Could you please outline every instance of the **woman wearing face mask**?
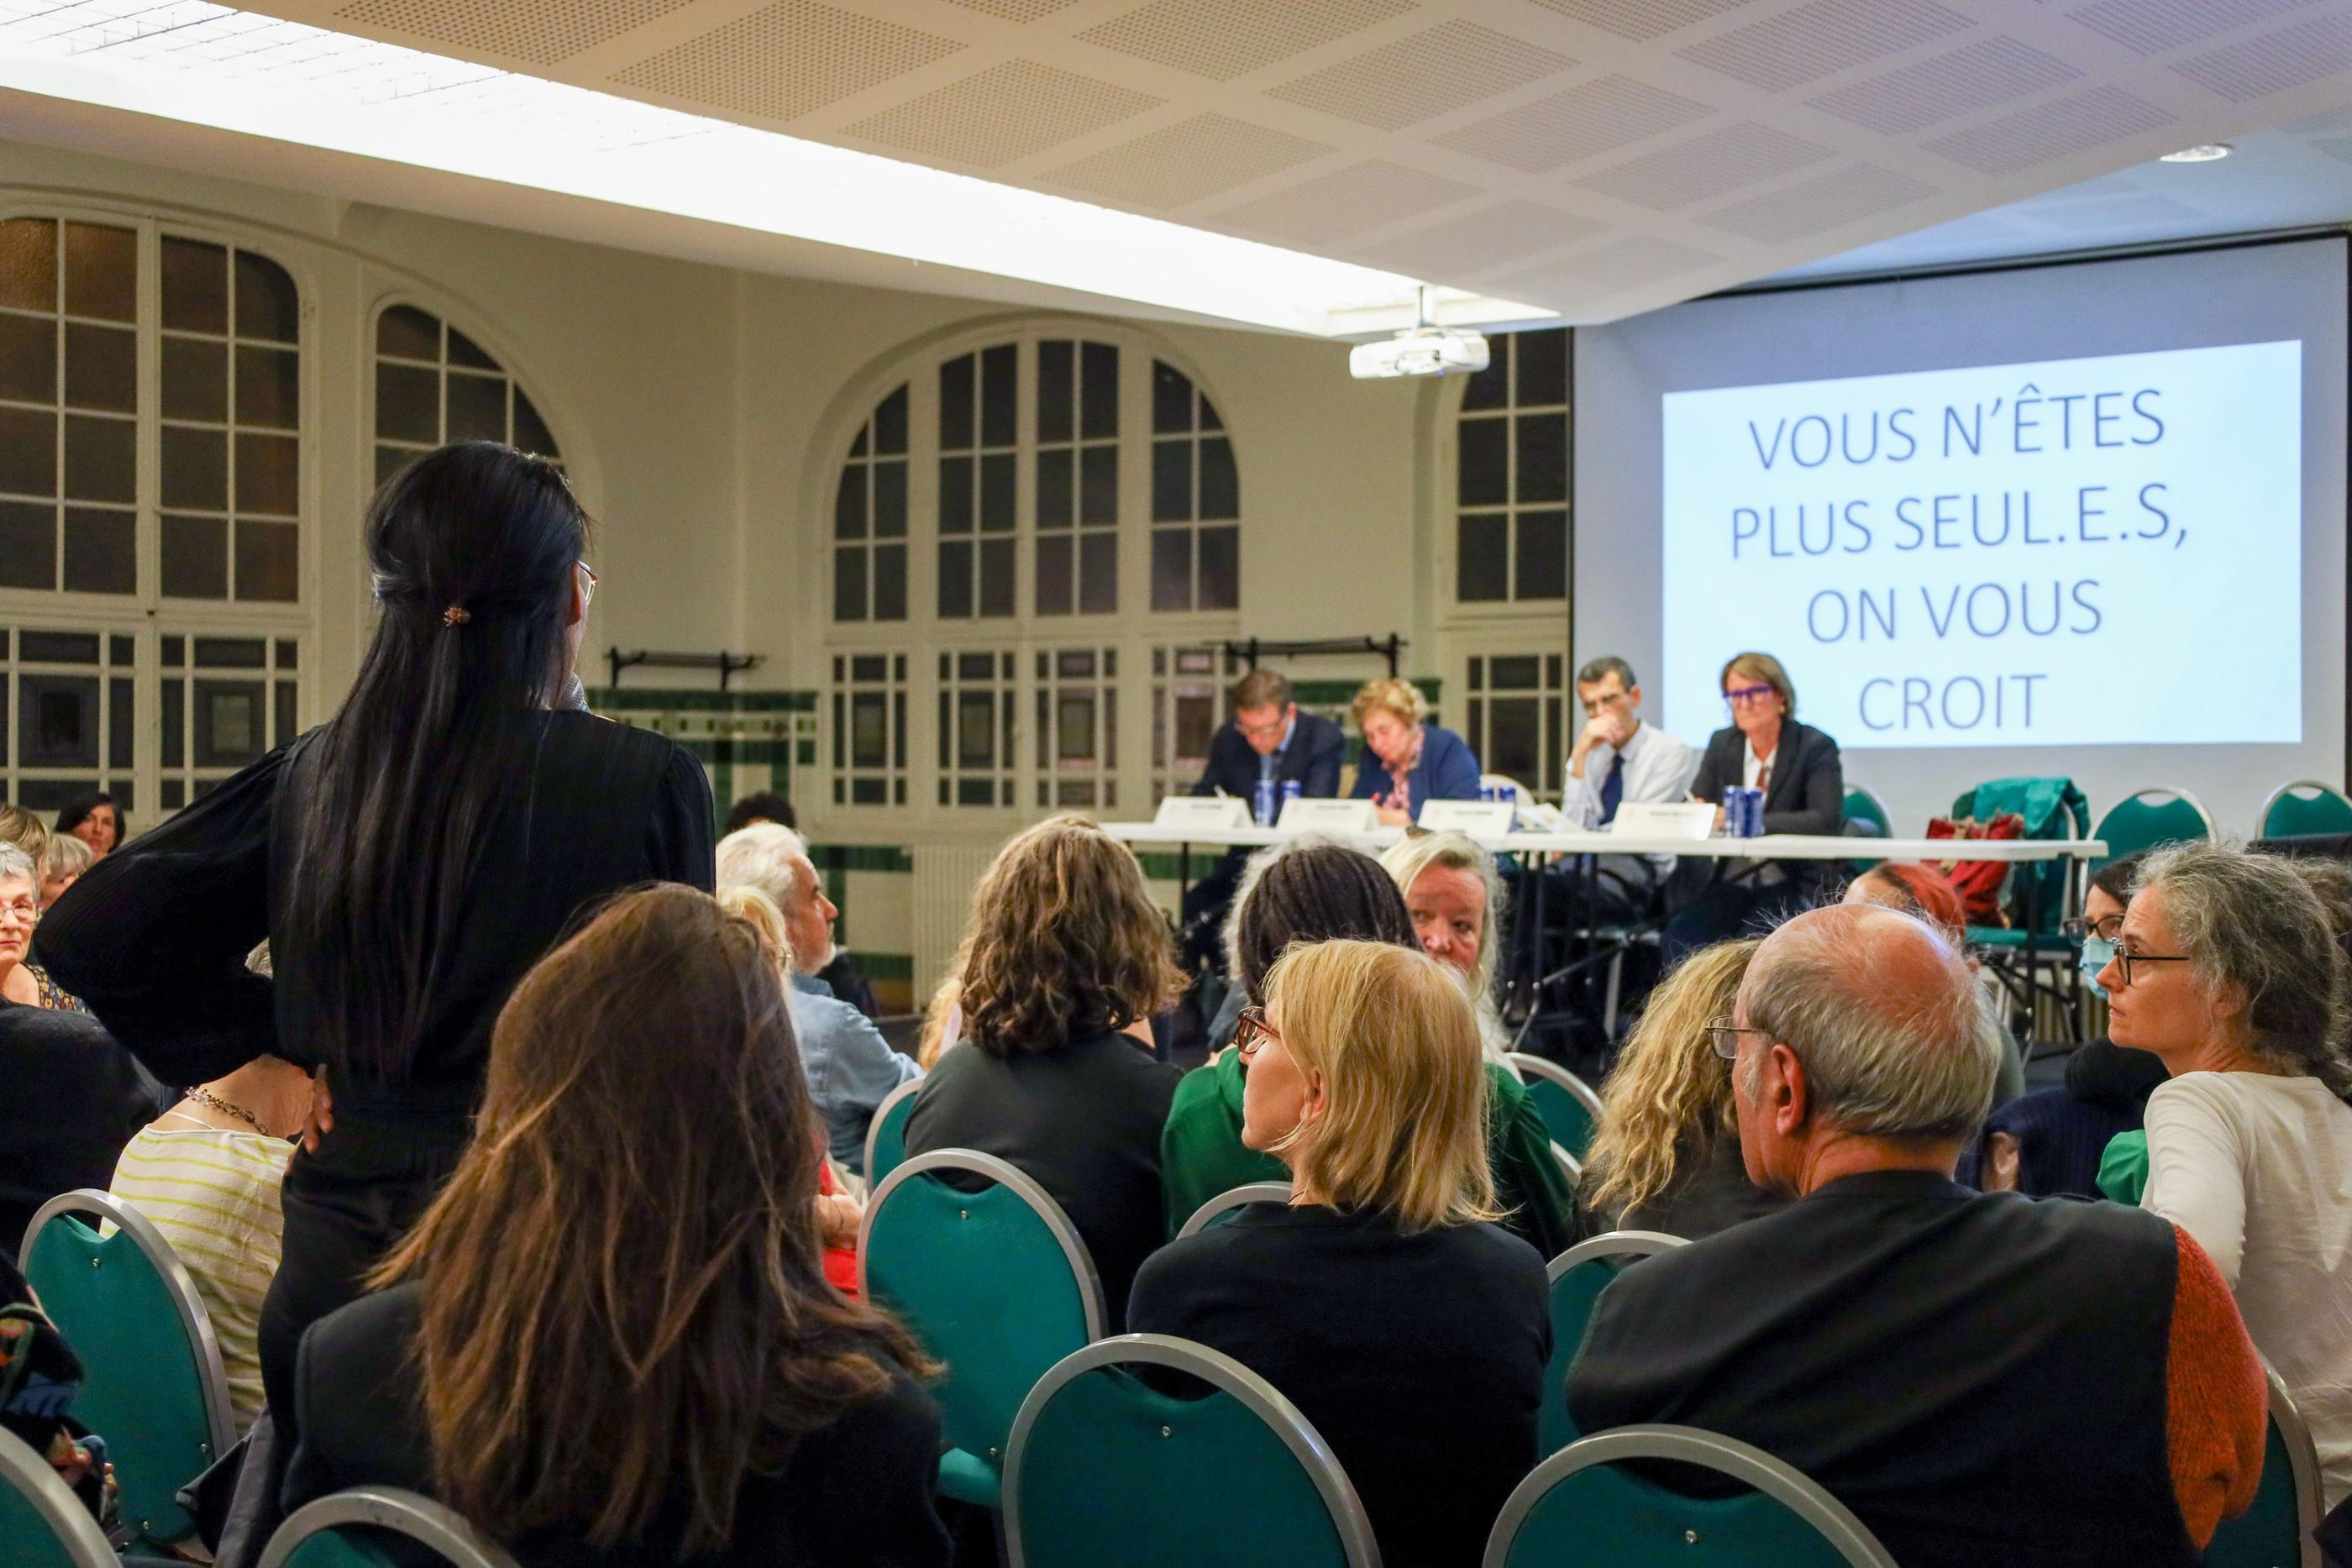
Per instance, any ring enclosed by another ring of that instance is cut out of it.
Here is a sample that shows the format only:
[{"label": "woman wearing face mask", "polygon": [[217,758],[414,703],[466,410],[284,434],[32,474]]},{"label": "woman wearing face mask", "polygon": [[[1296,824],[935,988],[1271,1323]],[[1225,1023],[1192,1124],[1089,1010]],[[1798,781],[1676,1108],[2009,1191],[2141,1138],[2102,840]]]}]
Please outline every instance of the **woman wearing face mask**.
[{"label": "woman wearing face mask", "polygon": [[[2150,1052],[2124,1047],[2102,1037],[2077,1049],[2067,1061],[2064,1086],[2031,1092],[2001,1107],[1989,1118],[1974,1160],[1979,1186],[1988,1190],[2015,1188],[2034,1197],[2060,1195],[2099,1196],[2096,1181],[2101,1154],[2114,1135],[2141,1128],[2148,1094],[2168,1076],[2161,1061]],[[2133,854],[2108,862],[2093,873],[2081,919],[2068,927],[2082,941],[2080,966],[2090,988],[2099,990],[2096,977],[2112,957],[2142,856]]]}]

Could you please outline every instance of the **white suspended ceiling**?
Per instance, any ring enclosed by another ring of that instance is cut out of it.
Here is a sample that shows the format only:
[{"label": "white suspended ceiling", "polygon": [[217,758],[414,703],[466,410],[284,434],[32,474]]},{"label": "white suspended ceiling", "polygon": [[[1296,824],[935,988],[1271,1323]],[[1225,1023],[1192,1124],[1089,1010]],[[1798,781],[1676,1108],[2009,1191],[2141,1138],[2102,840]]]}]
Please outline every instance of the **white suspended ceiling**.
[{"label": "white suspended ceiling", "polygon": [[[0,0],[0,133],[131,150],[207,127],[321,153],[301,165],[301,182],[376,200],[389,164],[449,176],[401,187],[410,204],[480,216],[481,189],[506,187],[502,221],[562,230],[591,210],[607,243],[708,254],[709,225],[740,230],[730,258],[782,270],[841,271],[807,244],[947,267],[958,291],[1075,289],[1150,308],[1338,336],[1398,326],[1417,279],[1443,285],[1448,319],[1605,320],[1837,256],[2126,169],[2186,143],[2235,140],[2352,104],[2352,0],[285,0],[236,11],[192,0]],[[921,288],[898,259],[888,281]]]}]

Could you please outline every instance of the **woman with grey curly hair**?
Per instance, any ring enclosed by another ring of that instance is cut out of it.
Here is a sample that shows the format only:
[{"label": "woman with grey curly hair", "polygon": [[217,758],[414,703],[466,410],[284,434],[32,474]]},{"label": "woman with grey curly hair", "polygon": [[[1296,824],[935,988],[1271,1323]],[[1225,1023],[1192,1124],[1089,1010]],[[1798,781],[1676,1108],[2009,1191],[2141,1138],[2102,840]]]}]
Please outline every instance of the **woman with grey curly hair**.
[{"label": "woman with grey curly hair", "polygon": [[2156,852],[2142,867],[2114,957],[2097,977],[2110,999],[2113,1040],[2158,1055],[2171,1076],[2149,1096],[2146,1115],[2149,1171],[2141,1206],[2172,1221],[2201,1244],[2233,1291],[2252,1339],[2286,1384],[2313,1434],[2330,1508],[2352,1492],[2352,1058],[2346,1051],[2347,962],[2326,904],[2287,861],[2226,844],[2193,843]]}]

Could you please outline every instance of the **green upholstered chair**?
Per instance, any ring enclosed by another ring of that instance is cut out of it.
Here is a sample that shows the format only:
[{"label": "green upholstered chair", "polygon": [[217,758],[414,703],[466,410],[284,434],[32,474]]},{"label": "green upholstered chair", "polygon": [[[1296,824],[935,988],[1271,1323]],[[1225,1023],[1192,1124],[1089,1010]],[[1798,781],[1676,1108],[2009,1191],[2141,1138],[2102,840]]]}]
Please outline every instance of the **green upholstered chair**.
[{"label": "green upholstered chair", "polygon": [[2151,787],[2133,791],[2114,806],[2100,820],[2092,836],[2107,843],[2107,861],[2167,843],[2206,840],[2215,836],[2215,827],[2210,813],[2196,796],[2185,790]]},{"label": "green upholstered chair", "polygon": [[2292,1397],[2275,1371],[2267,1368],[2270,1416],[2262,1478],[2255,1500],[2245,1514],[2221,1523],[2205,1555],[2206,1568],[2321,1568],[2321,1552],[2311,1536],[2325,1511],[2318,1464],[2313,1441]]},{"label": "green upholstered chair", "polygon": [[2334,787],[2315,780],[2301,780],[2281,785],[2265,802],[2258,821],[2257,836],[2263,839],[2293,838],[2352,833],[2352,799]]},{"label": "green upholstered chair", "polygon": [[1213,1197],[1193,1212],[1183,1223],[1176,1235],[1178,1239],[1192,1236],[1210,1227],[1225,1223],[1245,1207],[1259,1203],[1288,1204],[1292,1195],[1290,1184],[1279,1182],[1261,1182],[1243,1185]]},{"label": "green upholstered chair", "polygon": [[1547,1456],[1559,1451],[1580,1437],[1568,1410],[1566,1394],[1569,1373],[1582,1343],[1599,1295],[1622,1270],[1639,1259],[1686,1244],[1685,1239],[1659,1232],[1633,1230],[1608,1233],[1587,1240],[1560,1254],[1548,1264],[1553,1345],[1545,1371],[1538,1416],[1538,1450]]},{"label": "green upholstered chair", "polygon": [[[236,1441],[236,1428],[216,1339],[191,1276],[151,1221],[103,1192],[83,1188],[54,1198],[37,1212],[26,1234],[20,1262],[44,1309],[85,1363],[88,1375],[74,1406],[74,1416],[106,1439],[121,1488],[121,1513],[143,1542],[160,1546],[186,1538],[195,1526],[175,1500],[176,1491],[215,1462]],[[116,1228],[103,1238],[79,1216],[94,1216]]]},{"label": "green upholstered chair", "polygon": [[1515,1051],[1508,1058],[1520,1074],[1552,1140],[1571,1156],[1580,1169],[1600,1119],[1602,1105],[1597,1093],[1578,1076],[1549,1059]]},{"label": "green upholstered chair", "polygon": [[[1136,1333],[1093,1343],[1051,1367],[1023,1404],[1013,1427],[1005,1469],[1004,1522],[1010,1568],[1191,1568],[1207,1563],[1234,1568],[1378,1568],[1379,1554],[1360,1502],[1333,1454],[1306,1418],[1268,1383],[1231,1357],[1189,1341]],[[1163,1393],[1124,1370],[1139,1364],[1166,1369],[1208,1385],[1211,1392],[1197,1399]]]},{"label": "green upholstered chair", "polygon": [[[1869,788],[1851,784],[1845,791],[1843,813],[1845,822],[1868,824],[1872,831],[1856,835],[1864,839],[1887,839],[1893,837],[1891,818],[1882,800]],[[1849,862],[1852,872],[1857,874],[1880,862],[1875,858],[1863,857]]]},{"label": "green upholstered chair", "polygon": [[[929,1354],[947,1365],[934,1388],[950,1451],[940,1460],[940,1491],[958,1500],[994,1508],[1000,1503],[1002,1467],[1013,1419],[1036,1380],[1059,1361],[1100,1337],[1105,1322],[1098,1275],[1081,1239],[1063,1210],[1033,1179],[1001,1159],[973,1150],[944,1149],[907,1159],[875,1190],[861,1225],[858,1281],[866,1299],[897,1313]],[[967,1192],[951,1178],[990,1184]]]},{"label": "green upholstered chair", "polygon": [[260,1558],[260,1568],[392,1568],[398,1560],[383,1549],[386,1536],[404,1537],[424,1545],[456,1568],[518,1568],[513,1556],[446,1506],[415,1493],[394,1488],[364,1487],[336,1492],[306,1504],[287,1518],[272,1534]]},{"label": "green upholstered chair", "polygon": [[121,1568],[117,1558],[104,1535],[78,1498],[38,1453],[15,1435],[0,1429],[0,1562],[11,1568]]},{"label": "green upholstered chair", "polygon": [[877,1106],[869,1124],[864,1151],[865,1166],[863,1174],[870,1190],[877,1187],[906,1159],[905,1131],[916,1097],[924,1082],[919,1078],[894,1088]]},{"label": "green upholstered chair", "polygon": [[[1712,1433],[1673,1426],[1633,1426],[1581,1439],[1544,1460],[1516,1488],[1498,1519],[1484,1556],[1485,1568],[1895,1568],[1893,1557],[1849,1511],[1801,1472],[1759,1449]],[[1725,1498],[1689,1499],[1627,1470],[1629,1463],[1670,1460],[1711,1470],[1747,1489]]]}]

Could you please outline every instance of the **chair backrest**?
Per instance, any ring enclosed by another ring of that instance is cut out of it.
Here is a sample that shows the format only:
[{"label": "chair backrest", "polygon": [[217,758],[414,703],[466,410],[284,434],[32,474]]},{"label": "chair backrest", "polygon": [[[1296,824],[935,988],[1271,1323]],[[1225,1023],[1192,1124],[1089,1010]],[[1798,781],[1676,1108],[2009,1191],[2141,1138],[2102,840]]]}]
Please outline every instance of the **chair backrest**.
[{"label": "chair backrest", "polygon": [[13,1568],[121,1568],[117,1555],[80,1500],[37,1452],[17,1437],[0,1428],[0,1560]]},{"label": "chair backrest", "polygon": [[1685,1239],[1660,1232],[1633,1230],[1612,1232],[1586,1240],[1560,1254],[1548,1264],[1553,1346],[1544,1375],[1542,1400],[1538,1413],[1538,1449],[1548,1455],[1559,1451],[1580,1437],[1568,1410],[1566,1394],[1569,1373],[1583,1342],[1597,1299],[1624,1268],[1643,1258],[1687,1244]]},{"label": "chair backrest", "polygon": [[1288,1204],[1292,1194],[1289,1184],[1278,1181],[1246,1184],[1216,1195],[1202,1204],[1183,1223],[1176,1235],[1179,1239],[1192,1236],[1207,1228],[1223,1223],[1248,1205],[1259,1203]]},{"label": "chair backrest", "polygon": [[1552,1140],[1580,1163],[1587,1153],[1602,1111],[1598,1094],[1578,1076],[1547,1058],[1514,1051],[1508,1060],[1517,1069]]},{"label": "chair backrest", "polygon": [[[121,1484],[122,1518],[151,1543],[184,1540],[194,1523],[175,1500],[175,1492],[226,1453],[237,1436],[218,1343],[193,1279],[152,1222],[104,1192],[82,1188],[53,1198],[37,1212],[25,1235],[20,1265],[47,1313],[86,1363],[87,1377],[72,1413],[106,1440]],[[76,1216],[88,1214],[113,1224],[114,1233],[104,1237]]]},{"label": "chair backrest", "polygon": [[2106,842],[2109,860],[2167,843],[2210,839],[2215,833],[2214,822],[2205,807],[2191,792],[2164,788],[2135,789],[2102,816],[2093,836]]},{"label": "chair backrest", "polygon": [[2266,800],[2258,820],[2257,837],[2267,839],[2303,837],[2352,833],[2352,799],[2333,786],[2315,780],[2300,780],[2280,785]]},{"label": "chair backrest", "polygon": [[2218,1526],[2204,1559],[2208,1568],[2321,1568],[2322,1553],[2313,1537],[2325,1508],[2316,1453],[2311,1436],[2291,1396],[2276,1371],[2267,1367],[2270,1415],[2262,1476],[2255,1499],[2246,1512]]},{"label": "chair backrest", "polygon": [[[1013,1419],[1035,1381],[1059,1360],[1100,1337],[1105,1321],[1098,1277],[1086,1247],[1065,1212],[1033,1179],[1000,1158],[968,1149],[943,1149],[918,1155],[898,1166],[872,1195],[859,1236],[859,1284],[864,1297],[898,1313],[929,1354],[947,1365],[934,1388],[947,1443],[998,1468]],[[949,1176],[977,1177],[993,1185],[969,1193],[950,1183]]]},{"label": "chair backrest", "polygon": [[917,1095],[925,1082],[919,1078],[894,1088],[877,1106],[869,1124],[864,1152],[864,1176],[870,1192],[906,1159],[905,1130]]},{"label": "chair backrest", "polygon": [[1872,823],[1877,831],[1874,836],[1884,838],[1891,837],[1891,819],[1883,801],[1868,787],[1849,783],[1844,795],[1843,814],[1844,821]]},{"label": "chair backrest", "polygon": [[384,1533],[405,1537],[428,1548],[457,1568],[518,1568],[514,1557],[453,1511],[417,1493],[394,1488],[362,1487],[332,1493],[298,1508],[271,1535],[260,1559],[259,1568],[392,1568],[398,1560],[384,1551],[380,1540]]},{"label": "chair backrest", "polygon": [[[1051,1367],[1023,1403],[1012,1432],[1005,1469],[1004,1525],[1011,1568],[1187,1568],[1205,1563],[1289,1568],[1378,1568],[1380,1557],[1360,1500],[1336,1458],[1311,1424],[1270,1384],[1229,1356],[1188,1341],[1134,1333],[1089,1345]],[[1189,1398],[1160,1392],[1122,1369],[1140,1365],[1162,1368],[1211,1385],[1206,1397]]]},{"label": "chair backrest", "polygon": [[1583,1162],[1554,1140],[1549,1146],[1557,1162],[1560,1165],[1571,1189],[1581,1184],[1583,1175]]},{"label": "chair backrest", "polygon": [[[1745,1568],[1895,1568],[1891,1554],[1849,1510],[1800,1471],[1759,1449],[1716,1434],[1674,1426],[1633,1426],[1586,1437],[1543,1460],[1514,1490],[1498,1518],[1484,1556],[1484,1568],[1645,1568],[1651,1564],[1738,1564]],[[1629,1462],[1669,1460],[1710,1470],[1745,1489],[1729,1496],[1700,1499],[1684,1496],[1626,1470]]]}]

